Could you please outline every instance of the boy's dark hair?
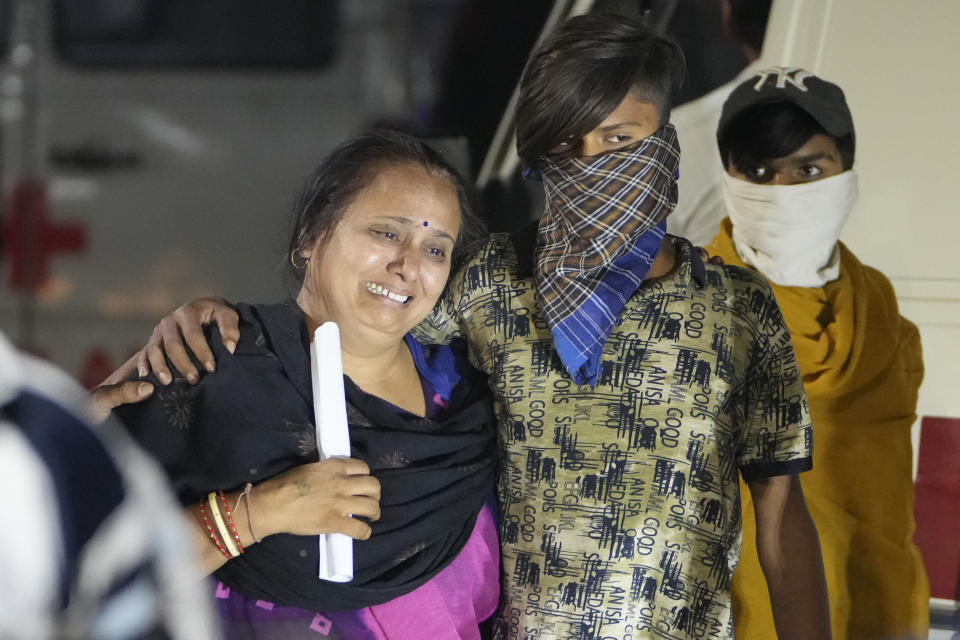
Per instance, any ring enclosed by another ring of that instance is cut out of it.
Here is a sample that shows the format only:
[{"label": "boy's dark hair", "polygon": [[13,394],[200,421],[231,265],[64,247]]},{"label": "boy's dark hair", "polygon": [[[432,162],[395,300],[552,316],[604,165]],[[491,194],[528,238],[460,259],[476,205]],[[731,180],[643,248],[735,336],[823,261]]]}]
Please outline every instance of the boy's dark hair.
[{"label": "boy's dark hair", "polygon": [[741,111],[718,133],[718,144],[722,162],[726,169],[731,164],[742,173],[746,168],[759,162],[792,154],[800,148],[816,134],[823,134],[832,137],[839,150],[843,169],[848,171],[854,164],[854,139],[852,134],[840,137],[831,136],[816,120],[803,109],[791,102],[781,101],[760,103]]},{"label": "boy's dark hair", "polygon": [[516,117],[518,155],[526,166],[536,166],[538,159],[562,142],[579,139],[598,126],[621,102],[629,90],[634,89],[640,98],[655,105],[661,126],[668,121],[672,95],[682,80],[685,68],[682,50],[675,41],[632,18],[619,15],[582,15],[568,19],[555,30],[533,51],[522,76]]}]

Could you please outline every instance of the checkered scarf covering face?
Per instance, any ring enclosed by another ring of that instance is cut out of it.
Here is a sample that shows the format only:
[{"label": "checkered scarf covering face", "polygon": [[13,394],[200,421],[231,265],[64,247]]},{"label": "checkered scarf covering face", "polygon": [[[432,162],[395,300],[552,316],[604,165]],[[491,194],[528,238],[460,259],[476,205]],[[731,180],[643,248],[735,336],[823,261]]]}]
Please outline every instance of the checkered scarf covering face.
[{"label": "checkered scarf covering face", "polygon": [[[663,234],[663,225],[658,225],[675,208],[677,197],[676,176],[680,152],[675,128],[669,123],[639,143],[613,152],[587,158],[545,158],[539,167],[546,195],[546,212],[539,225],[535,278],[537,299],[556,338],[558,328],[562,329],[584,354],[602,347],[625,302],[640,285],[649,270]],[[579,311],[590,316],[590,322],[577,322],[571,330],[568,319]],[[618,260],[630,254],[636,254],[622,261],[618,269]],[[644,238],[645,234],[658,234],[658,238]],[[616,291],[609,284],[616,281]],[[564,361],[570,371],[572,364]]]}]

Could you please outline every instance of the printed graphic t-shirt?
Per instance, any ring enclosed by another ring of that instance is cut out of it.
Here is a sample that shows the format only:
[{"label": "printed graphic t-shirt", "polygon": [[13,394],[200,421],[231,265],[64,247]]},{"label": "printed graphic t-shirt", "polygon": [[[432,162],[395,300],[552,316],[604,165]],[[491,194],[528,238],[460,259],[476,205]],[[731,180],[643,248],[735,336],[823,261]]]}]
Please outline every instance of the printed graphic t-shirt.
[{"label": "printed graphic t-shirt", "polygon": [[678,267],[670,274],[643,286],[629,301],[603,350],[600,380],[595,387],[576,387],[554,351],[548,326],[536,304],[530,270],[531,248],[515,248],[519,236],[492,235],[450,282],[449,296],[414,333],[423,341],[441,341],[459,333],[467,337],[473,363],[488,374],[498,417],[500,467],[498,491],[503,572],[496,638],[732,638],[729,585],[740,551],[740,505],[737,470],[748,480],[810,469],[813,442],[807,405],[788,330],[768,284],[749,271],[735,267],[704,265],[688,241],[677,238]]}]

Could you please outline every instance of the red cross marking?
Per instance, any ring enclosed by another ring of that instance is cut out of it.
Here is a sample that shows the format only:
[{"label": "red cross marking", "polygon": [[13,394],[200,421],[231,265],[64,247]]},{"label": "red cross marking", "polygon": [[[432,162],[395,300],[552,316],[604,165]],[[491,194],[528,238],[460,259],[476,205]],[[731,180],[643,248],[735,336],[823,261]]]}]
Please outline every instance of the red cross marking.
[{"label": "red cross marking", "polygon": [[9,283],[14,290],[36,292],[46,283],[49,277],[49,261],[53,255],[61,253],[83,253],[87,245],[87,235],[86,224],[79,222],[58,222],[53,220],[47,197],[45,183],[24,181],[14,187],[11,197],[8,217],[3,226],[4,255],[8,256],[11,265]]}]

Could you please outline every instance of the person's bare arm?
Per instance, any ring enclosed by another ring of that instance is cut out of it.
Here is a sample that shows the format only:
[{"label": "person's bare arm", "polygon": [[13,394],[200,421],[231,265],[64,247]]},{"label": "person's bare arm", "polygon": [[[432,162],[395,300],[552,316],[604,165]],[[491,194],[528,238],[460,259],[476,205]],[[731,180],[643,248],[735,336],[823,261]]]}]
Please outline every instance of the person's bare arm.
[{"label": "person's bare arm", "polygon": [[[360,516],[371,522],[379,519],[380,482],[370,475],[368,464],[356,459],[332,459],[298,466],[254,486],[245,499],[241,500],[242,490],[225,494],[242,546],[246,548],[272,534],[317,535],[324,533],[342,533],[358,540],[368,539],[372,530],[366,521],[351,516]],[[198,503],[185,507],[185,514],[192,525],[194,542],[204,571],[210,573],[229,561],[211,539]],[[207,518],[216,533],[217,528],[208,503],[204,499],[203,503]]]},{"label": "person's bare arm", "polygon": [[768,584],[775,625],[780,640],[800,639],[815,640],[831,638],[828,598],[818,535],[804,499],[799,479],[795,474],[753,480],[748,483],[755,507],[757,531],[757,544],[760,563]]},{"label": "person's bare arm", "polygon": [[[203,331],[205,325],[216,322],[225,346],[232,354],[239,339],[238,315],[223,297],[202,297],[191,300],[163,318],[155,327],[146,345],[91,392],[94,413],[101,422],[115,406],[142,401],[152,394],[153,386],[146,382],[128,381],[135,369],[141,378],[152,372],[163,385],[169,384],[173,378],[166,361],[166,356],[192,385],[199,381],[199,373],[188,353],[188,348],[207,371],[214,372],[216,363]],[[702,261],[723,265],[722,259],[718,257],[711,258],[702,247],[697,247]],[[426,331],[429,324],[426,320],[419,329]]]}]

